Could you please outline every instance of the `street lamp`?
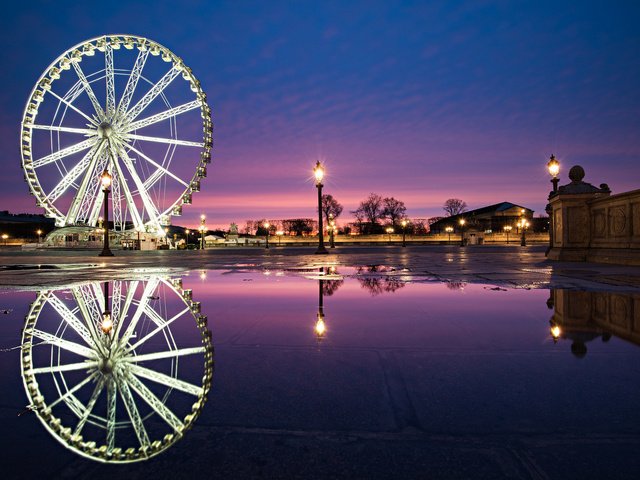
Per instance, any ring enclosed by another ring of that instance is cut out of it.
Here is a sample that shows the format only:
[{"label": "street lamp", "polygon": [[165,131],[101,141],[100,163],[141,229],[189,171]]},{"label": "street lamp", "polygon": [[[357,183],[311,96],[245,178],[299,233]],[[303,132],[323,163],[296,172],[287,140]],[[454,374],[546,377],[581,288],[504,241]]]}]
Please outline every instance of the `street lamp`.
[{"label": "street lamp", "polygon": [[329,224],[328,228],[330,235],[330,248],[335,248],[335,240],[334,242],[335,228],[336,228],[333,213],[329,214]]},{"label": "street lamp", "polygon": [[505,225],[504,227],[503,225],[503,231],[506,232],[507,238],[507,245],[509,242],[509,233],[511,232],[512,228],[513,227],[509,225]]},{"label": "street lamp", "polygon": [[285,231],[279,230],[275,232],[278,238],[278,244],[280,247],[281,243],[281,239],[284,234],[284,232]]},{"label": "street lamp", "polygon": [[8,237],[8,235],[6,234],[2,234],[2,237],[4,245],[6,246],[7,241]]},{"label": "street lamp", "polygon": [[394,231],[394,228],[390,226],[391,227],[387,227],[386,229],[387,235],[388,233],[389,244],[391,244],[391,235]]},{"label": "street lamp", "polygon": [[108,195],[109,195],[112,177],[105,168],[101,176],[101,183],[103,188],[104,196],[104,240],[103,249],[99,256],[103,257],[106,256],[114,256],[109,247],[109,240],[108,217]]},{"label": "street lamp", "polygon": [[186,229],[185,232],[185,248],[187,248],[189,244],[189,239],[190,229]]},{"label": "street lamp", "polygon": [[548,163],[547,162],[547,166],[549,173],[552,177],[551,181],[553,185],[553,193],[556,193],[558,189],[558,183],[559,181],[558,176],[560,168],[560,164],[557,160],[553,154],[552,154]]},{"label": "street lamp", "polygon": [[460,245],[463,246],[465,245],[464,240],[464,227],[466,222],[464,218],[459,219],[459,223],[461,231],[461,241]]},{"label": "street lamp", "polygon": [[38,229],[36,232],[38,236],[38,243],[41,243],[41,239],[42,233],[43,233],[41,229]]},{"label": "street lamp", "polygon": [[327,254],[328,252],[324,245],[324,234],[322,218],[322,188],[323,186],[322,181],[324,177],[324,168],[319,160],[317,161],[315,166],[313,170],[317,188],[318,194],[318,213],[319,217],[318,226],[318,234],[319,240],[318,247],[315,254]]},{"label": "street lamp", "polygon": [[200,231],[201,235],[201,249],[205,249],[205,242],[204,238],[205,226],[206,216],[203,214],[201,214],[200,219],[201,223],[198,229]]},{"label": "street lamp", "polygon": [[265,245],[265,249],[269,249],[269,232],[270,224],[269,222],[265,222],[264,221],[263,226],[265,229],[265,239],[266,243]]},{"label": "street lamp", "polygon": [[[319,297],[317,317],[314,329],[315,329],[317,340],[319,343],[323,338],[326,331],[326,326],[324,321],[323,300],[324,292],[323,285],[324,281],[321,277],[318,282],[319,284]],[[320,268],[320,274],[323,274],[322,268]]]},{"label": "street lamp", "polygon": [[454,230],[455,229],[451,226],[447,226],[446,228],[445,226],[445,230],[448,234],[448,243],[450,243],[451,239],[451,234]]},{"label": "street lamp", "polygon": [[522,211],[522,218],[519,220],[518,225],[521,231],[521,246],[526,246],[526,233],[525,235],[526,228],[528,228],[530,224],[529,223],[524,216],[524,208]]},{"label": "street lamp", "polygon": [[406,247],[406,229],[407,223],[408,223],[406,219],[404,219],[401,221],[402,229],[402,234],[403,232],[402,241],[402,247]]}]

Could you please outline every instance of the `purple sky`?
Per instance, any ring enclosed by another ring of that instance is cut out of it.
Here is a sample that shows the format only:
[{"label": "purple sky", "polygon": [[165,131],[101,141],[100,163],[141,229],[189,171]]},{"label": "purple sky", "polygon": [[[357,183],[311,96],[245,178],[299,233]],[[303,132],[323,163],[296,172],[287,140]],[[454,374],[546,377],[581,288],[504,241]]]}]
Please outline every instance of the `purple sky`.
[{"label": "purple sky", "polygon": [[206,212],[210,226],[263,218],[314,217],[316,194],[310,171],[317,158],[327,162],[326,192],[333,195],[345,206],[344,219],[370,191],[404,200],[410,217],[440,216],[445,199],[459,196],[473,208],[508,200],[542,212],[550,185],[545,163],[552,152],[562,161],[561,185],[571,165],[582,164],[587,172],[586,180],[596,184],[607,182],[615,194],[640,187],[640,88],[640,8],[636,2],[344,2],[162,2],[114,2],[98,10],[95,3],[54,1],[6,5],[0,24],[5,46],[0,53],[4,69],[0,94],[1,187],[0,210],[40,212],[22,179],[18,135],[23,107],[36,80],[51,61],[74,44],[102,34],[131,33],[152,38],[178,54],[200,80],[214,113],[214,160],[200,192],[174,224],[195,225],[200,214]]}]

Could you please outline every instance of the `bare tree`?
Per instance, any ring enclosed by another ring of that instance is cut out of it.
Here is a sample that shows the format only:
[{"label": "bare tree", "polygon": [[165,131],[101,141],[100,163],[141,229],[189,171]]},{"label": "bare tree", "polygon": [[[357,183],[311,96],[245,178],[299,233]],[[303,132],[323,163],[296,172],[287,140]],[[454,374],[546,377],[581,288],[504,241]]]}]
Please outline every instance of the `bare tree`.
[{"label": "bare tree", "polygon": [[382,204],[383,200],[381,196],[374,193],[371,193],[368,198],[360,202],[358,209],[352,213],[358,218],[360,214],[368,222],[372,224],[378,223],[382,216]]},{"label": "bare tree", "polygon": [[448,216],[452,216],[457,215],[466,211],[467,209],[467,204],[463,200],[456,198],[451,198],[446,200],[443,206],[443,209]]},{"label": "bare tree", "polygon": [[322,195],[322,199],[321,204],[323,215],[328,226],[330,215],[332,215],[334,219],[337,219],[343,211],[343,207],[331,194]]},{"label": "bare tree", "polygon": [[383,201],[382,217],[390,219],[391,224],[395,227],[398,220],[405,217],[406,213],[406,207],[404,202],[398,200],[393,197],[386,197]]}]

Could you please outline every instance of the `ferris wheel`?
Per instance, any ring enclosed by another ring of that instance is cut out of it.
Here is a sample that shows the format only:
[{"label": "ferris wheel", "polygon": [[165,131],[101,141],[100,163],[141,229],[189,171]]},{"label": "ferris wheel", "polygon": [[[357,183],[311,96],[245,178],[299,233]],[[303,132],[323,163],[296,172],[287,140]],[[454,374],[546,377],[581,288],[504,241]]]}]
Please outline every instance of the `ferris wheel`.
[{"label": "ferris wheel", "polygon": [[199,313],[199,303],[191,300],[191,290],[183,290],[180,281],[155,276],[144,280],[107,282],[103,286],[96,282],[63,290],[39,292],[28,314],[22,338],[21,371],[30,406],[46,429],[64,446],[85,457],[102,462],[124,463],[143,460],[164,451],[182,437],[200,414],[210,388],[213,372],[213,348],[206,317]]},{"label": "ferris wheel", "polygon": [[43,207],[47,216],[54,218],[58,227],[73,225],[97,226],[103,198],[98,179],[105,169],[112,175],[112,205],[114,229],[160,232],[173,215],[181,215],[183,204],[191,204],[192,193],[200,190],[200,180],[207,175],[207,165],[211,160],[212,134],[211,112],[199,82],[182,60],[164,46],[148,39],[130,35],[107,35],[82,42],[63,53],[46,69],[33,88],[25,109],[21,129],[22,166],[26,180],[38,206]]}]

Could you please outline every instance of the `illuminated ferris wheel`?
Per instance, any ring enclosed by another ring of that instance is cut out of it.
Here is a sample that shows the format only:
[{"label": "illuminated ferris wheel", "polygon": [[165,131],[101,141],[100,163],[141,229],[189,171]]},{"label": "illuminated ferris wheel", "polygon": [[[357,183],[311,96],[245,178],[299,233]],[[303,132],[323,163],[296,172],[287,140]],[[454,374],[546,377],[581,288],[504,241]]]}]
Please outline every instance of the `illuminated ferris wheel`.
[{"label": "illuminated ferris wheel", "polygon": [[111,281],[102,285],[96,282],[67,289],[40,291],[28,314],[22,338],[21,371],[30,406],[46,429],[64,446],[85,457],[102,462],[126,463],[146,459],[164,451],[182,437],[200,414],[210,389],[213,372],[213,348],[206,317],[199,313],[199,304],[191,299],[191,291],[182,289],[180,280],[170,280],[157,276],[138,281]]},{"label": "illuminated ferris wheel", "polygon": [[182,204],[190,204],[192,192],[197,192],[211,160],[212,132],[211,112],[199,82],[182,60],[165,47],[148,39],[129,35],[107,35],[82,42],[63,53],[46,69],[33,88],[25,109],[21,129],[22,167],[31,192],[49,217],[54,218],[58,227],[73,225],[97,226],[102,200],[99,178],[104,170],[112,175],[112,209],[115,230],[161,231],[161,226],[169,223],[170,216],[182,214]]}]

